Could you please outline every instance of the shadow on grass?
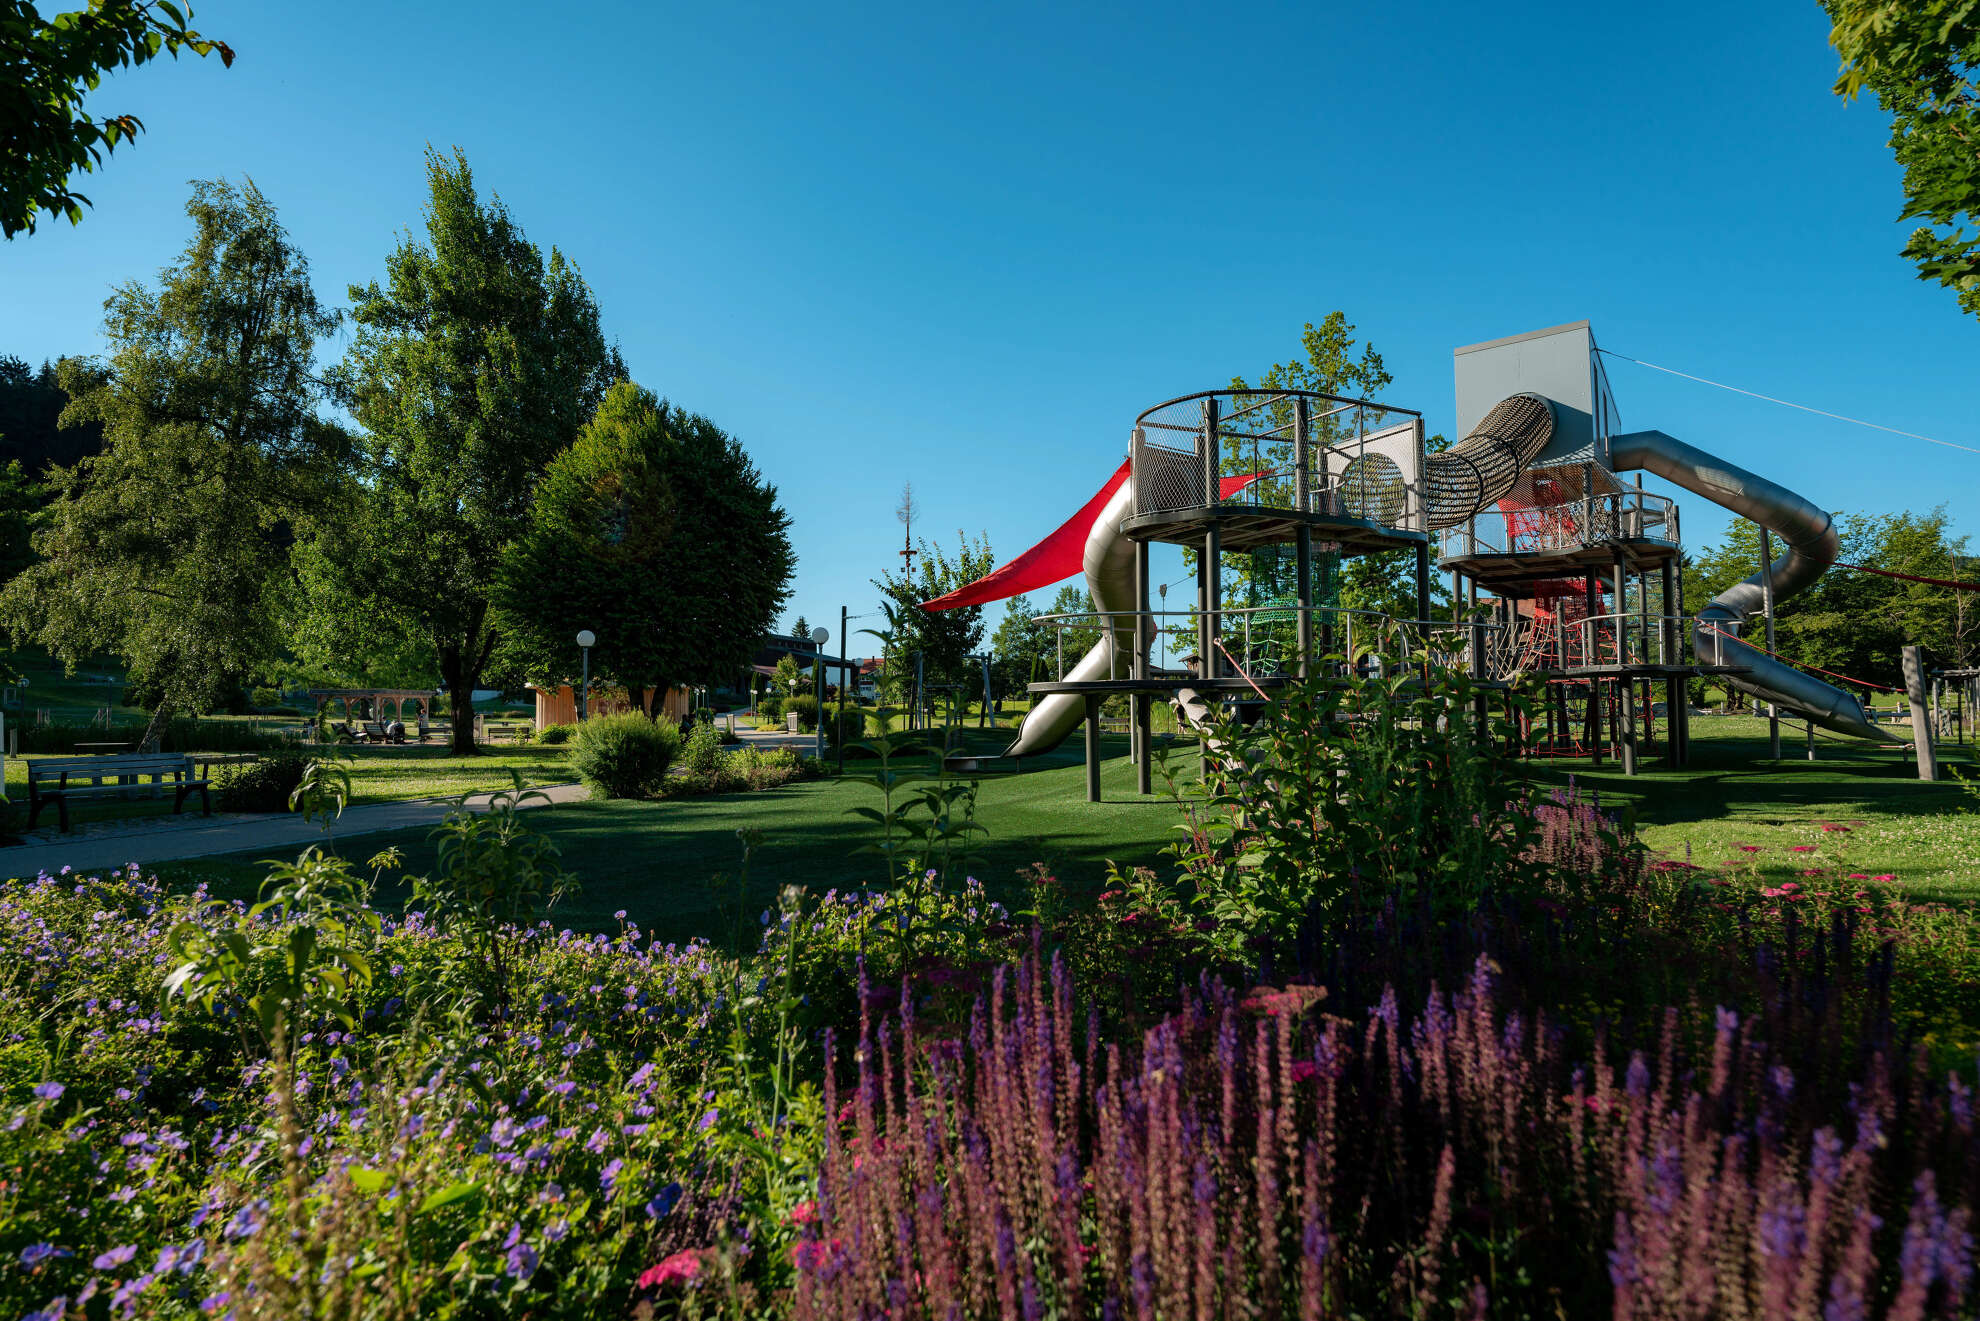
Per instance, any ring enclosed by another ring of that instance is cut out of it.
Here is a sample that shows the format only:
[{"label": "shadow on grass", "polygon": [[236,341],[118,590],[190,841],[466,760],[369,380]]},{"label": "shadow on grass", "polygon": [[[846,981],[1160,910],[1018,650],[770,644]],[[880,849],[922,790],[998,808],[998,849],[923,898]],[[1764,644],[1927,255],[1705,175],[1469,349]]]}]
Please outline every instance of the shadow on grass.
[{"label": "shadow on grass", "polygon": [[[715,876],[734,876],[742,860],[739,830],[761,830],[743,921],[753,943],[761,915],[785,884],[819,892],[882,887],[890,881],[880,856],[859,851],[879,838],[878,827],[851,813],[855,806],[879,806],[879,792],[852,777],[871,766],[849,758],[846,778],[800,783],[762,791],[638,802],[617,800],[561,805],[527,818],[557,846],[581,889],[550,915],[555,925],[580,930],[617,930],[620,912],[663,941],[720,936],[733,929],[735,891],[712,884]],[[1023,771],[980,777],[977,817],[987,831],[956,870],[980,879],[995,898],[1016,909],[1027,903],[1018,872],[1038,862],[1084,880],[1098,878],[1109,859],[1124,867],[1156,864],[1181,818],[1167,798],[1138,798],[1124,740],[1115,738],[1102,769],[1103,803],[1086,803],[1083,762],[1079,753],[1027,760]],[[388,846],[404,852],[404,871],[381,885],[375,900],[388,911],[403,907],[411,893],[403,877],[430,872],[437,862],[430,829],[330,839],[329,846],[359,865]],[[266,870],[261,855],[238,855],[158,865],[157,874],[178,889],[205,881],[217,898],[252,898]]]}]

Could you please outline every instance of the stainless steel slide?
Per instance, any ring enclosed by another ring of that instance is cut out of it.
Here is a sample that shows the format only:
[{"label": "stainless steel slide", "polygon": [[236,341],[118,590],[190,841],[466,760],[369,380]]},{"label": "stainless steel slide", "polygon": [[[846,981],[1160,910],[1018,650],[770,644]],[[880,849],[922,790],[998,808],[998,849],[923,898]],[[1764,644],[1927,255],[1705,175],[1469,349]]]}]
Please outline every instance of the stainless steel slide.
[{"label": "stainless steel slide", "polygon": [[[1648,471],[1772,530],[1789,548],[1771,567],[1776,604],[1813,584],[1838,556],[1839,542],[1830,515],[1786,488],[1653,429],[1614,437],[1609,447],[1613,469]],[[1764,701],[1772,702],[1837,733],[1880,740],[1897,736],[1869,721],[1858,698],[1726,635],[1763,608],[1763,577],[1758,571],[1699,610],[1693,621],[1694,653],[1702,662],[1746,667],[1748,674],[1725,676],[1730,683]]]},{"label": "stainless steel slide", "polygon": [[[1789,549],[1772,566],[1776,603],[1810,586],[1836,560],[1840,546],[1829,514],[1788,489],[1654,429],[1615,437],[1609,449],[1613,469],[1649,471],[1764,526],[1783,539]],[[1762,577],[1759,572],[1722,593],[1697,613],[1693,623],[1694,652],[1703,662],[1744,667],[1748,674],[1725,676],[1736,687],[1842,734],[1879,740],[1896,739],[1895,733],[1869,722],[1858,698],[1726,635],[1763,607]],[[1097,611],[1134,612],[1134,546],[1119,530],[1134,505],[1134,480],[1130,474],[1099,513],[1088,534],[1082,559],[1086,581]],[[1505,451],[1493,474],[1510,458],[1514,477],[1552,432],[1552,407],[1533,408],[1538,396],[1512,396],[1493,409],[1465,444],[1483,436]],[[1085,711],[1082,697],[1056,693],[1038,701],[1005,756],[1022,757],[1050,751],[1079,727]],[[1436,487],[1428,502],[1441,526],[1461,511],[1473,512],[1496,499],[1510,481],[1454,480],[1465,475],[1454,470],[1427,473]],[[1124,619],[1105,628],[1099,641],[1065,676],[1074,681],[1129,677],[1134,622]],[[1187,710],[1209,710],[1198,694],[1183,687],[1177,694]]]},{"label": "stainless steel slide", "polygon": [[[1134,481],[1129,475],[1099,513],[1088,534],[1083,555],[1084,574],[1096,611],[1137,611],[1134,589],[1135,545],[1120,533],[1120,525],[1134,507]],[[1002,755],[1010,757],[1032,756],[1051,750],[1078,728],[1084,717],[1084,698],[1069,694],[1051,694],[1037,702],[1025,720],[1016,740]],[[1065,674],[1069,682],[1131,677],[1133,620],[1124,619],[1103,631],[1098,643]],[[1153,621],[1146,621],[1152,639]]]}]

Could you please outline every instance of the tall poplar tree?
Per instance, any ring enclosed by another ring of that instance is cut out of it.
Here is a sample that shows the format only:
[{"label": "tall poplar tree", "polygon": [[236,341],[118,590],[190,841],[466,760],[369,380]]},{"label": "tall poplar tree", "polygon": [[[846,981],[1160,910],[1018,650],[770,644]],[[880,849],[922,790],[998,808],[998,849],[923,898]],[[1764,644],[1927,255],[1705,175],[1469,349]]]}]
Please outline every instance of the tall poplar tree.
[{"label": "tall poplar tree", "polygon": [[340,517],[324,522],[309,555],[314,610],[306,647],[319,660],[372,648],[383,635],[429,647],[452,705],[454,751],[473,753],[472,701],[504,639],[491,602],[504,551],[527,527],[534,490],[553,457],[574,440],[624,366],[601,335],[597,305],[575,267],[553,247],[547,261],[498,198],[480,199],[464,155],[429,152],[425,244],[408,235],[387,260],[385,282],[351,287],[353,343],[332,377],[335,394],[361,426],[356,482],[343,493]]},{"label": "tall poplar tree", "polygon": [[0,592],[0,610],[14,639],[43,645],[70,669],[108,649],[125,665],[132,684],[154,707],[149,738],[174,711],[216,707],[282,651],[290,596],[284,564],[297,519],[312,505],[341,449],[340,433],[319,420],[313,349],[338,322],[314,297],[304,256],[289,242],[272,206],[254,184],[197,183],[187,208],[196,233],[156,288],[134,281],[119,287],[105,305],[110,360],[64,359],[59,383],[71,398],[63,424],[100,423],[103,451],[49,474],[56,496],[34,541],[41,556]]}]

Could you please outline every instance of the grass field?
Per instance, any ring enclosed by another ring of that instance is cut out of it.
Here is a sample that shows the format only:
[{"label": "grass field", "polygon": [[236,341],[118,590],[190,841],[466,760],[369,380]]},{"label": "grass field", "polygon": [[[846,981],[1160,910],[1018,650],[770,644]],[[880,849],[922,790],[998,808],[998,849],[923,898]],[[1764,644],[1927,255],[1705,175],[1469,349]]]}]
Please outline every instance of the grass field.
[{"label": "grass field", "polygon": [[[1904,751],[1822,739],[1812,764],[1792,738],[1780,763],[1766,762],[1765,723],[1740,716],[1696,721],[1693,765],[1680,773],[1649,765],[1634,779],[1583,760],[1532,763],[1540,785],[1578,784],[1610,807],[1632,811],[1652,847],[1709,866],[1735,859],[1770,879],[1789,878],[1811,861],[1791,846],[1817,842],[1866,872],[1893,873],[1919,897],[1965,902],[1980,893],[1980,805],[1960,783],[1920,784]],[[533,820],[555,841],[583,888],[556,916],[561,926],[610,929],[619,910],[668,940],[712,933],[728,926],[726,903],[709,882],[740,864],[739,828],[759,828],[765,841],[755,859],[747,908],[756,914],[784,883],[819,889],[878,886],[886,879],[877,858],[857,851],[874,836],[850,808],[879,803],[873,788],[849,778],[797,784],[770,791],[650,802],[600,802],[558,807]],[[1082,878],[1097,878],[1107,863],[1158,865],[1180,819],[1167,798],[1136,799],[1124,738],[1104,739],[1103,804],[1086,804],[1078,739],[1018,772],[987,776],[980,783],[979,819],[988,832],[967,868],[1007,901],[1020,898],[1017,870],[1040,861]],[[355,761],[360,793],[374,798],[456,793],[499,785],[512,765],[540,783],[565,778],[561,749],[520,749],[472,759],[376,752]],[[223,894],[250,894],[262,873],[256,856],[171,864],[159,870],[178,884],[209,878]],[[358,861],[389,845],[403,849],[410,873],[431,869],[434,857],[427,831],[354,838],[348,851]],[[993,750],[1005,736],[971,729],[963,737],[970,751]],[[1194,774],[1194,749],[1180,744],[1172,755],[1184,776]],[[1944,761],[1955,771],[1972,765],[1965,750],[1947,749]],[[1847,835],[1819,831],[1823,822],[1852,825]],[[1744,855],[1739,844],[1757,845],[1764,852]]]},{"label": "grass field", "polygon": [[[1610,763],[1598,768],[1586,761],[1544,761],[1535,770],[1542,782],[1564,784],[1570,776],[1614,808],[1632,808],[1646,842],[1667,855],[1711,866],[1739,856],[1771,880],[1789,879],[1808,862],[1792,846],[1819,842],[1831,853],[1846,847],[1855,869],[1895,875],[1920,898],[1969,902],[1980,897],[1980,798],[1955,776],[1974,774],[1972,748],[1942,747],[1940,783],[1920,783],[1908,745],[1880,746],[1817,734],[1815,762],[1807,761],[1801,727],[1783,726],[1783,760],[1768,761],[1767,722],[1750,716],[1694,718],[1691,766],[1676,772],[1648,763],[1631,779]],[[1821,823],[1848,825],[1848,834],[1822,832]],[[1762,854],[1741,854],[1740,844],[1759,846]]]},{"label": "grass field", "polygon": [[[443,747],[357,747],[344,749],[352,782],[352,805],[455,796],[508,786],[511,768],[537,784],[569,782],[576,777],[567,770],[568,747],[495,746],[474,757],[454,757]],[[150,797],[147,784],[132,798],[108,796],[78,798],[71,806],[72,820],[79,824],[140,818],[171,813],[172,799],[168,790],[162,797]],[[32,755],[6,759],[6,792],[18,811],[17,827],[25,828],[27,795],[27,765]],[[48,828],[57,818],[49,809],[38,824]],[[186,810],[198,811],[198,799],[193,798]]]},{"label": "grass field", "polygon": [[[614,928],[614,913],[624,909],[646,928],[673,940],[727,926],[711,877],[735,873],[742,855],[737,830],[755,827],[765,834],[751,873],[750,912],[758,912],[785,883],[819,889],[881,886],[886,879],[879,859],[856,851],[873,837],[869,826],[849,811],[856,805],[879,805],[878,791],[849,777],[756,792],[644,802],[595,802],[559,807],[533,819],[556,843],[584,888],[556,916],[561,926]],[[985,777],[979,796],[979,819],[989,833],[979,843],[967,869],[1006,899],[1018,899],[1017,869],[1038,861],[1097,875],[1109,858],[1125,865],[1155,863],[1179,818],[1166,799],[1136,799],[1125,739],[1108,739],[1102,789],[1112,801],[1087,804],[1080,753],[1073,746],[1027,764],[1023,773]],[[160,874],[181,884],[208,878],[223,895],[250,894],[263,872],[254,856],[160,865]],[[388,845],[402,848],[413,874],[432,868],[434,854],[427,830],[355,838],[347,854],[360,861]],[[1004,735],[969,732],[969,748],[1002,746]],[[1184,752],[1181,763],[1194,768],[1194,753]]]}]

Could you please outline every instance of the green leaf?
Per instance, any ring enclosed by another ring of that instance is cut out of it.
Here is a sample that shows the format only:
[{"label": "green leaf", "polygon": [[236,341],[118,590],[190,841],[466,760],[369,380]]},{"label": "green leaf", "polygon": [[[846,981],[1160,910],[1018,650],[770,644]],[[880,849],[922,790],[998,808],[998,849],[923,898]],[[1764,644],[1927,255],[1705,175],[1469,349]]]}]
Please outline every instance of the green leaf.
[{"label": "green leaf", "polygon": [[360,1167],[352,1167],[347,1172],[352,1184],[361,1191],[370,1194],[375,1194],[383,1190],[389,1178],[383,1171]]},{"label": "green leaf", "polygon": [[423,1200],[414,1214],[423,1215],[457,1203],[478,1195],[482,1190],[477,1182],[458,1182],[431,1194]]}]

